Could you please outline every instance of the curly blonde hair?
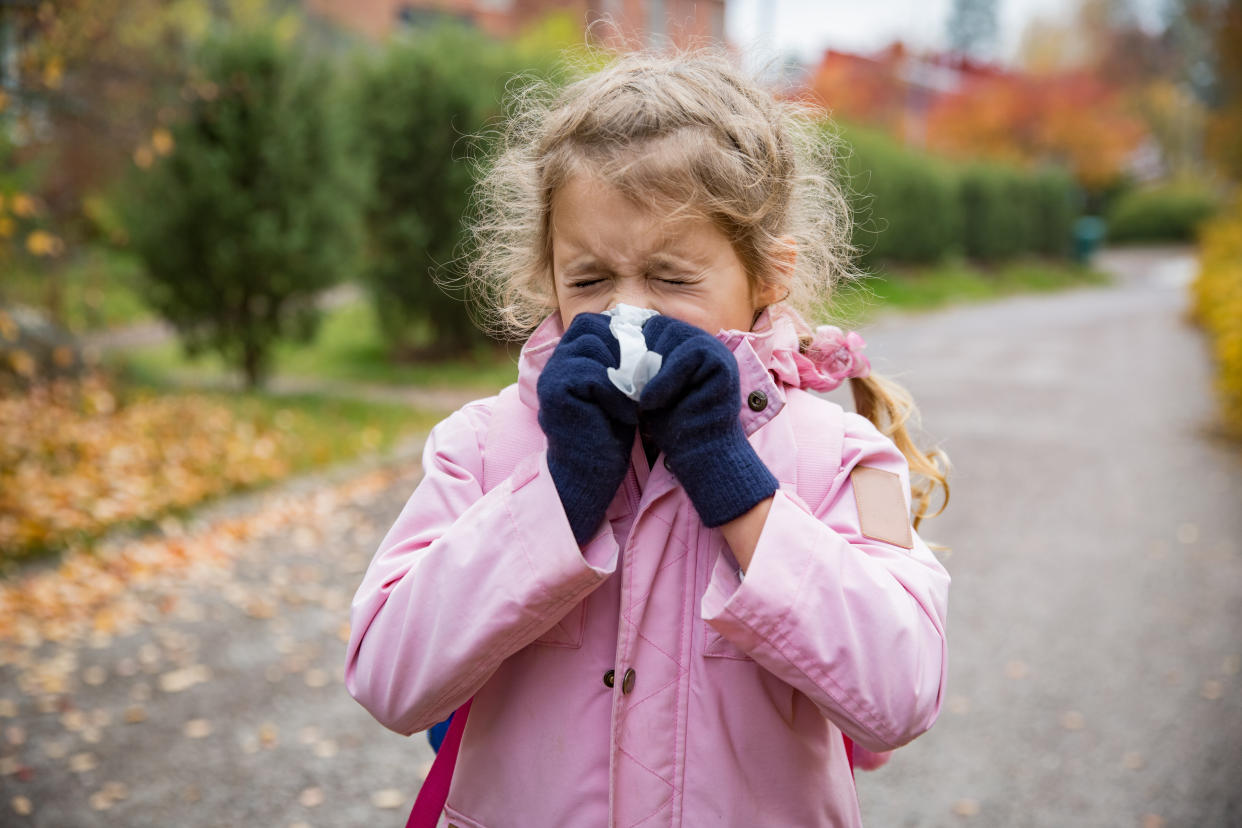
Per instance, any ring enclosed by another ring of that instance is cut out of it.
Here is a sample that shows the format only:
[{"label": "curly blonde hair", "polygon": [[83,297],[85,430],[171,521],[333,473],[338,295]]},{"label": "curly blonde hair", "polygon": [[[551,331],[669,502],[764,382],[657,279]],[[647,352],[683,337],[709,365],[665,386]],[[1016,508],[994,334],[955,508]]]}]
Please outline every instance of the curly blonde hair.
[{"label": "curly blonde hair", "polygon": [[[822,315],[835,289],[863,278],[853,263],[856,251],[851,242],[851,213],[845,190],[834,178],[840,140],[818,108],[799,101],[778,99],[735,65],[721,48],[708,46],[656,54],[640,50],[613,57],[603,68],[584,73],[568,62],[573,81],[563,86],[526,77],[510,82],[503,127],[495,137],[495,149],[481,160],[470,213],[465,279],[477,323],[495,336],[523,339],[557,307],[552,272],[550,211],[554,194],[575,174],[587,171],[636,201],[708,218],[729,238],[755,288],[778,283],[789,291],[772,311],[792,313],[808,345],[811,328],[804,320]],[[907,458],[911,472],[915,530],[925,516],[934,486],[944,487],[942,513],[948,502],[948,456],[938,448],[926,454],[914,445],[905,424],[919,415],[911,397],[899,384],[874,374],[850,380],[856,410],[890,437]],[[794,252],[792,275],[787,263]]]}]

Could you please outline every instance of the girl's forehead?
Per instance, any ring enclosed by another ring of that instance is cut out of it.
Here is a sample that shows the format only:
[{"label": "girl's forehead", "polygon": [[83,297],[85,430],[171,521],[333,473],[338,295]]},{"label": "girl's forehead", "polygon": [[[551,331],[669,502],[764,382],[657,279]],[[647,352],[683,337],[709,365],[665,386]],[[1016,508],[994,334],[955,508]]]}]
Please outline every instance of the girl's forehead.
[{"label": "girl's forehead", "polygon": [[567,251],[619,248],[629,251],[692,253],[715,228],[707,219],[692,212],[677,211],[654,198],[647,204],[628,197],[615,187],[598,179],[574,178],[553,194],[550,228],[554,246]]}]

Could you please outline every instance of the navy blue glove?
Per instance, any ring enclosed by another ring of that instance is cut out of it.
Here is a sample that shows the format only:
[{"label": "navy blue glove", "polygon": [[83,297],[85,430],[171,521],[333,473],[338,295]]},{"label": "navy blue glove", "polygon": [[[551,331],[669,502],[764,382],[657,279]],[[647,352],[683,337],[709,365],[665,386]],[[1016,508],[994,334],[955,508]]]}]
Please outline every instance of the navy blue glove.
[{"label": "navy blue glove", "polygon": [[628,470],[638,415],[636,403],[619,390],[607,376],[607,367],[620,367],[620,346],[609,328],[609,316],[583,312],[574,318],[540,375],[537,384],[540,426],[548,438],[548,465],[577,543],[584,544],[598,527]]},{"label": "navy blue glove", "polygon": [[642,328],[648,349],[662,354],[662,369],[648,382],[638,402],[644,429],[666,455],[668,466],[682,484],[706,527],[717,527],[745,513],[779,489],[779,483],[748,442],[740,421],[740,382],[736,358],[726,346],[706,331],[676,319],[660,315],[650,318]]}]

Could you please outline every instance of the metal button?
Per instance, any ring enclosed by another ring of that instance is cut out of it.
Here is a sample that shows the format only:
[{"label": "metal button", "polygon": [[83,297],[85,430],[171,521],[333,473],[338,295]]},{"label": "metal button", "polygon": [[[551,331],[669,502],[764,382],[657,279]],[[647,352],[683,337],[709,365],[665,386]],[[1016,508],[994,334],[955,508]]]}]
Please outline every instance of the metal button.
[{"label": "metal button", "polygon": [[626,672],[623,678],[622,687],[623,693],[628,694],[632,691],[634,684],[636,675],[634,669],[630,668]]},{"label": "metal button", "polygon": [[607,687],[612,688],[614,685],[614,670],[609,669],[605,674],[604,673],[603,682]]},{"label": "metal button", "polygon": [[748,395],[747,402],[750,409],[756,412],[762,411],[766,408],[768,401],[767,395],[763,391],[755,390]]},{"label": "metal button", "polygon": [[663,463],[666,469],[673,471],[669,461],[669,457],[665,456]]}]

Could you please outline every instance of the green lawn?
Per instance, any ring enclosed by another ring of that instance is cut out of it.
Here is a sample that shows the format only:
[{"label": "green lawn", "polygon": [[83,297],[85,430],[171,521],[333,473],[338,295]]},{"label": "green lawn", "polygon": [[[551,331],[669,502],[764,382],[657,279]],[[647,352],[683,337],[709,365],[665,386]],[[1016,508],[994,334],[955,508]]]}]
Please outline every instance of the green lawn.
[{"label": "green lawn", "polygon": [[14,266],[0,281],[0,303],[20,303],[47,310],[59,303],[62,326],[79,334],[132,324],[152,318],[152,312],[141,299],[139,264],[132,255],[90,245],[67,261],[55,263],[49,270],[37,269],[28,263]]},{"label": "green lawn", "polygon": [[842,291],[826,314],[831,322],[852,328],[860,327],[880,313],[889,308],[905,311],[929,311],[950,304],[988,301],[1015,294],[1047,292],[1108,284],[1111,277],[1100,271],[1072,263],[1025,259],[987,268],[961,261],[947,261],[933,267],[905,267],[890,265],[860,283],[851,285]]}]

